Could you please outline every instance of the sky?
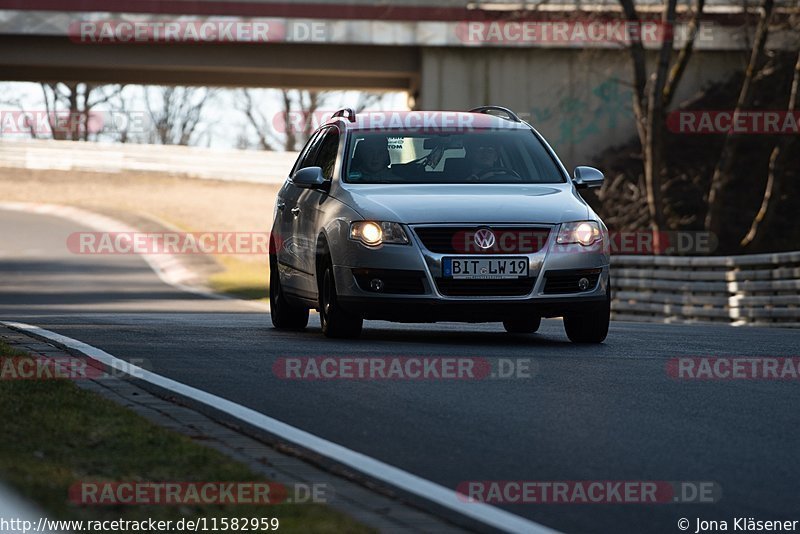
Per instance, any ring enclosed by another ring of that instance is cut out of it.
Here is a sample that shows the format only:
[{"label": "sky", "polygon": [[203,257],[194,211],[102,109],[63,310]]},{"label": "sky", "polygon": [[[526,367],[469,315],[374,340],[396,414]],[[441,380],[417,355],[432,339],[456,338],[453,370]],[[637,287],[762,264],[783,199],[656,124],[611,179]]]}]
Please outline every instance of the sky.
[{"label": "sky", "polygon": [[[258,148],[257,138],[245,115],[240,109],[244,105],[240,89],[220,88],[214,90],[214,95],[203,108],[196,132],[191,144],[216,148],[240,148],[243,142],[253,148]],[[30,139],[31,135],[24,127],[22,111],[44,115],[46,110],[42,88],[39,83],[19,82],[0,83],[0,139]],[[144,97],[146,88],[149,92],[151,107],[157,111],[160,107],[159,88],[130,85],[123,87],[120,97],[125,103],[125,112],[119,111],[119,105],[98,105],[95,109],[102,114],[105,123],[128,124],[143,138],[153,123]],[[269,137],[276,138],[279,145],[284,135],[280,120],[276,120],[276,116],[283,109],[281,92],[275,89],[250,89],[250,94],[259,116],[269,130]],[[314,122],[342,107],[357,107],[364,97],[360,91],[336,91],[328,94]],[[374,102],[363,109],[369,110],[407,110],[408,95],[404,92],[389,92],[378,95]],[[100,135],[96,140],[102,142],[117,142],[117,135]],[[50,137],[48,127],[39,128],[42,137]],[[193,94],[197,99],[202,92]],[[95,99],[101,94],[93,93]]]}]

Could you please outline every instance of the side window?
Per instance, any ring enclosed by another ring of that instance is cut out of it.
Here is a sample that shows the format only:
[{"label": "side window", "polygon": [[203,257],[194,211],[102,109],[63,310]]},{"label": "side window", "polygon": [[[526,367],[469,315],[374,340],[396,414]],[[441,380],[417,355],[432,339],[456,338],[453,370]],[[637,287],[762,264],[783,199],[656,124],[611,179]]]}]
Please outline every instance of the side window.
[{"label": "side window", "polygon": [[330,128],[325,133],[319,145],[320,147],[316,159],[316,165],[322,168],[322,173],[326,180],[332,180],[339,147],[339,132],[334,128]]},{"label": "side window", "polygon": [[323,132],[319,131],[312,135],[302,150],[292,171],[294,173],[303,168],[313,166],[314,155],[320,139],[322,136]]}]

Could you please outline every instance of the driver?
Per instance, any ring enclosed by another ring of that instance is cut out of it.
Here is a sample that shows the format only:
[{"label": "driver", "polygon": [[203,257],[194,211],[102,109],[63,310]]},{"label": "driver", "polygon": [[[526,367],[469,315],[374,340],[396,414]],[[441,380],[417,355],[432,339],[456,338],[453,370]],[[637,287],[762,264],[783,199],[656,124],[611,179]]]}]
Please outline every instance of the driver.
[{"label": "driver", "polygon": [[378,181],[396,179],[396,176],[388,167],[390,163],[390,154],[388,148],[388,141],[386,137],[368,137],[358,142],[356,146],[353,156],[351,168],[350,179],[361,181]]},{"label": "driver", "polygon": [[495,174],[504,172],[501,167],[497,148],[493,145],[482,140],[465,144],[466,158],[471,170],[471,174],[467,178],[471,181],[478,181],[489,177]]}]

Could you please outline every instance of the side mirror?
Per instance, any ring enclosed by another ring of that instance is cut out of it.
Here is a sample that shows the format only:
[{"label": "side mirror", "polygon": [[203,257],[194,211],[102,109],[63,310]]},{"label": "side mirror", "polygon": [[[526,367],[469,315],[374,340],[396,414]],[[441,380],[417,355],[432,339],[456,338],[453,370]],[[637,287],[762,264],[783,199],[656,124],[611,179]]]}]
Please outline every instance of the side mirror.
[{"label": "side mirror", "polygon": [[600,187],[604,181],[604,176],[602,172],[595,168],[587,166],[579,166],[574,169],[573,176],[573,182],[578,189]]},{"label": "side mirror", "polygon": [[297,187],[311,189],[320,187],[325,183],[325,179],[322,173],[322,169],[316,165],[298,170],[291,178],[292,181]]}]

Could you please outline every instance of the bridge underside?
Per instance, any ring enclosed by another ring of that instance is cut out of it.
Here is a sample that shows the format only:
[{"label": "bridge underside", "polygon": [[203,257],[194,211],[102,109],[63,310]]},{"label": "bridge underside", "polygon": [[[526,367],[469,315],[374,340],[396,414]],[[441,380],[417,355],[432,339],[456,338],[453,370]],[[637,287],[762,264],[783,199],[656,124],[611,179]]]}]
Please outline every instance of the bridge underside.
[{"label": "bridge underside", "polygon": [[69,81],[104,84],[117,83],[133,84],[295,88],[324,89],[401,90],[414,92],[419,83],[421,53],[418,47],[283,43],[253,44],[217,43],[190,44],[109,44],[91,45],[76,43],[66,37],[6,35],[0,37],[0,78],[5,81],[21,81],[44,82]]},{"label": "bridge underside", "polygon": [[[631,90],[631,66],[629,52],[623,48],[470,47],[410,45],[378,45],[282,42],[276,43],[86,44],[70,41],[68,37],[0,34],[0,78],[9,81],[114,83],[246,87],[267,87],[388,91],[409,91],[411,104],[418,109],[464,109],[487,104],[502,104],[525,116],[553,143],[568,167],[592,162],[606,147],[628,143],[635,135]],[[741,68],[741,50],[695,50],[674,101],[681,102],[710,84],[724,81]],[[656,50],[647,50],[648,61],[653,67],[658,58]]]}]

